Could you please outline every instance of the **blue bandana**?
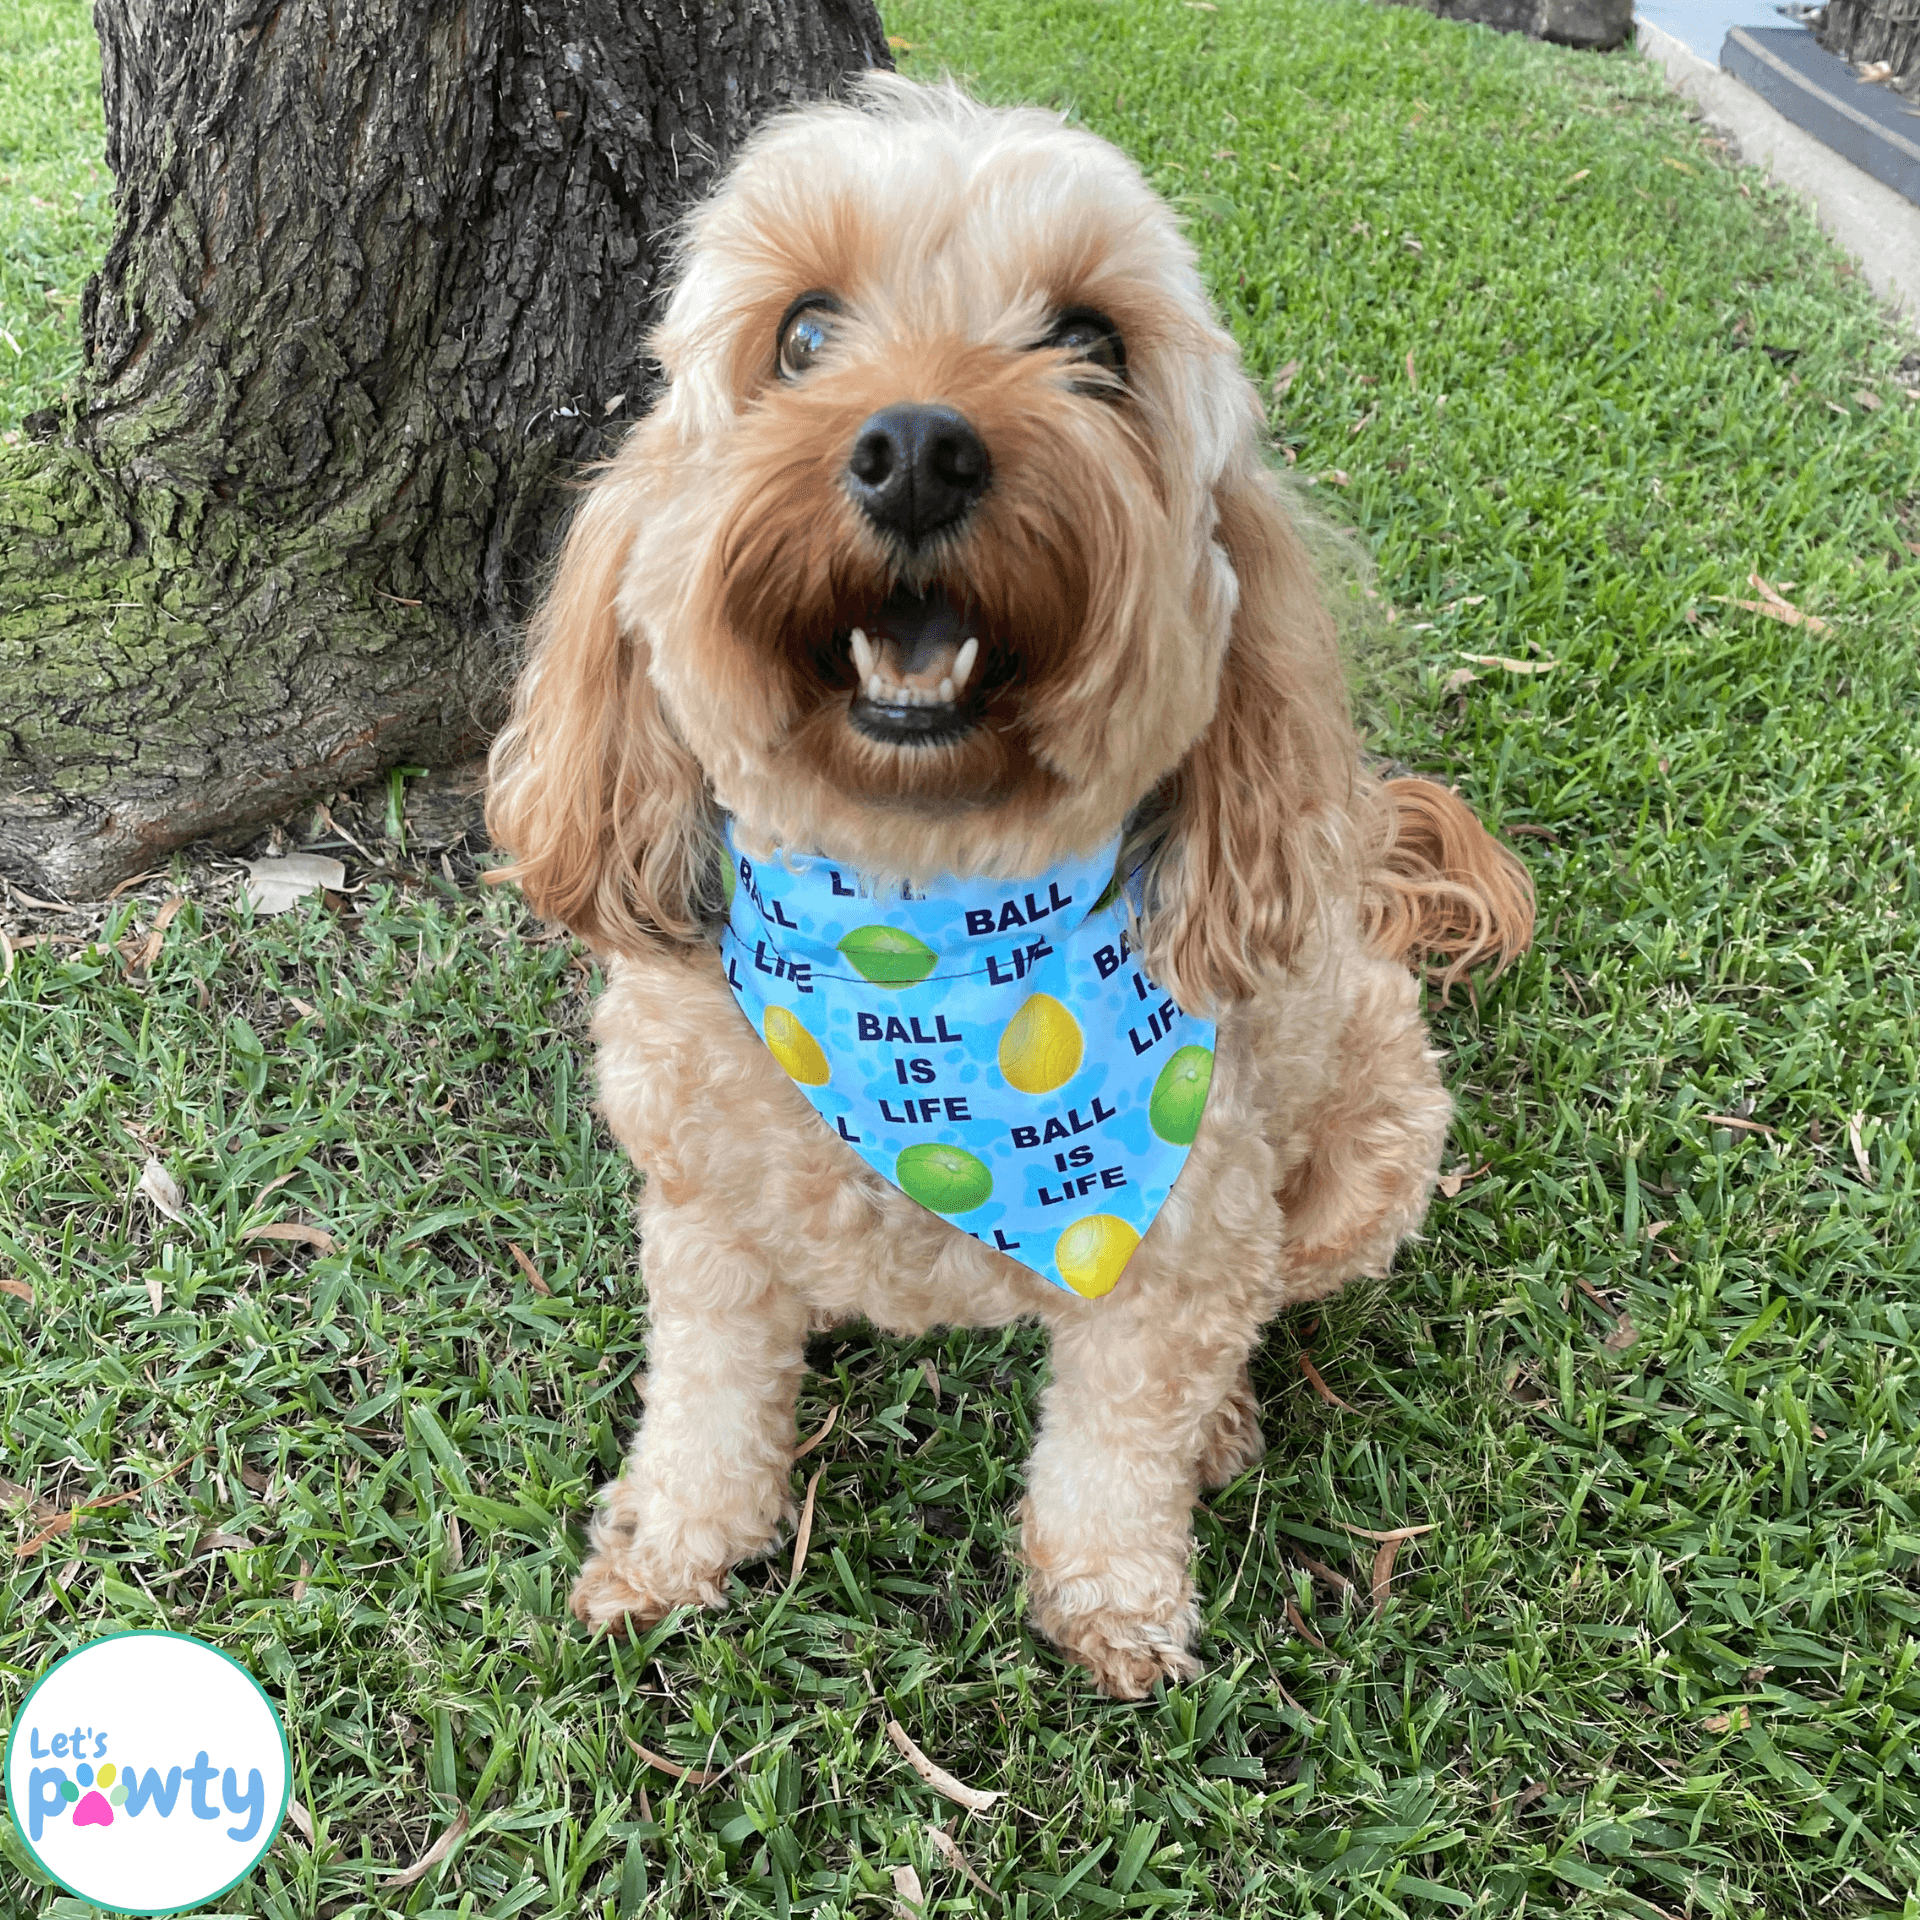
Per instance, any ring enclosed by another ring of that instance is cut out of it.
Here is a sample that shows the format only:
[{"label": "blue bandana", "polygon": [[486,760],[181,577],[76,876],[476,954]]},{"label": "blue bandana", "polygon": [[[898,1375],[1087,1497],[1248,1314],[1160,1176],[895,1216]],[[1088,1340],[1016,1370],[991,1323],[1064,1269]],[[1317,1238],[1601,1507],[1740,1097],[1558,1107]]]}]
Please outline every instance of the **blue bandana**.
[{"label": "blue bandana", "polygon": [[1119,842],[1025,882],[943,881],[928,891],[895,889],[883,897],[825,859],[779,855],[764,864],[741,854],[728,821],[728,922],[721,945],[728,981],[744,1014],[823,1119],[874,1169],[923,1206],[1057,1285],[1090,1298],[1109,1293],[1170,1191],[1199,1129],[1213,1068],[1214,1025],[1184,1013],[1133,964],[1116,866]]}]

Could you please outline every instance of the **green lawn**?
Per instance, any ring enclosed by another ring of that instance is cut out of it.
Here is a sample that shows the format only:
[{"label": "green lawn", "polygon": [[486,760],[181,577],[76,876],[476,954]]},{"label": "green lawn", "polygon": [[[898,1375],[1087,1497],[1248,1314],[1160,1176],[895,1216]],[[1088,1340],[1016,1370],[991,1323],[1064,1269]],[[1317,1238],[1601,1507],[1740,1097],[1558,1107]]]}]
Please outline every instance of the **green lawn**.
[{"label": "green lawn", "polygon": [[[993,96],[1053,99],[1127,145],[1186,213],[1296,467],[1371,546],[1409,668],[1403,702],[1372,696],[1382,749],[1454,778],[1525,846],[1541,886],[1540,945],[1506,981],[1435,1015],[1459,1096],[1458,1184],[1389,1285],[1275,1326],[1258,1365],[1273,1452],[1197,1516],[1207,1677],[1139,1707],[1103,1703],[1026,1632],[1004,1553],[1044,1352],[1028,1335],[819,1341],[801,1425],[826,1420],[813,1548],[791,1592],[786,1553],[740,1574],[729,1613],[670,1623],[630,1648],[587,1643],[562,1610],[587,1499],[636,1419],[640,1289],[627,1173],[591,1117],[581,1041],[589,983],[569,948],[394,847],[348,848],[353,910],[255,922],[226,885],[200,884],[141,968],[165,876],[101,912],[18,917],[60,937],[20,949],[0,995],[0,1281],[0,1397],[0,1493],[17,1543],[74,1502],[137,1490],[18,1560],[0,1588],[0,1716],[55,1652],[115,1627],[172,1624],[228,1647],[283,1700],[312,1842],[289,1829],[227,1913],[891,1914],[895,1869],[912,1864],[933,1912],[1003,1914],[1920,1916],[1920,1362],[1915,969],[1920,768],[1920,372],[1805,215],[1730,161],[1632,56],[1584,57],[1347,0],[946,0],[890,9],[910,72],[952,66]],[[885,1738],[890,1716],[954,1774],[1009,1798],[969,1817],[920,1786]],[[76,9],[12,5],[0,35],[66,77]],[[1384,1610],[1342,1601],[1338,1580],[1370,1584],[1373,1530],[1432,1525],[1401,1548]],[[168,1225],[133,1189],[150,1152],[179,1177],[190,1218]],[[81,1912],[30,1885],[16,1845],[0,1865],[0,1912]],[[417,1883],[383,1886],[465,1812],[465,1839]],[[320,1225],[334,1249],[246,1237],[272,1221]],[[628,1740],[725,1778],[675,1787]],[[934,1847],[948,1820],[986,1895]],[[24,222],[5,190],[9,303]],[[1810,621],[1764,617],[1755,575]],[[38,197],[95,191],[71,163]]]},{"label": "green lawn", "polygon": [[51,403],[80,370],[79,313],[82,289],[111,236],[111,177],[105,164],[98,53],[89,8],[79,0],[0,0],[0,435],[12,435],[22,414]]}]

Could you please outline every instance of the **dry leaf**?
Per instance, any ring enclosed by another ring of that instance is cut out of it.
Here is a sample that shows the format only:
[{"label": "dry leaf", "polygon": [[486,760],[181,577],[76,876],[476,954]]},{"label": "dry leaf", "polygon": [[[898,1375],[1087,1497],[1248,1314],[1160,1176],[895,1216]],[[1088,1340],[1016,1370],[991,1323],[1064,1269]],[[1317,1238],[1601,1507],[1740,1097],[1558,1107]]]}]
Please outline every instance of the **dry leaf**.
[{"label": "dry leaf", "polygon": [[1751,1724],[1751,1717],[1747,1707],[1740,1706],[1732,1709],[1727,1713],[1710,1716],[1702,1722],[1703,1729],[1709,1733],[1718,1734],[1743,1730]]},{"label": "dry leaf", "polygon": [[317,1009],[311,1004],[297,996],[287,995],[287,1001],[301,1017],[312,1018],[317,1016]]},{"label": "dry leaf", "polygon": [[1762,1124],[1741,1117],[1716,1114],[1703,1115],[1706,1121],[1714,1125],[1761,1134],[1771,1138],[1774,1130]]},{"label": "dry leaf", "polygon": [[796,1529],[791,1569],[787,1585],[790,1589],[800,1580],[804,1567],[809,1543],[814,1513],[817,1484],[824,1471],[824,1466],[815,1472],[806,1485],[802,1509]]},{"label": "dry leaf", "polygon": [[1439,1191],[1448,1199],[1456,1198],[1465,1184],[1476,1179],[1490,1170],[1490,1163],[1482,1163],[1478,1168],[1458,1167],[1440,1176],[1437,1183]]},{"label": "dry leaf", "polygon": [[1329,1405],[1351,1412],[1358,1411],[1332,1392],[1307,1354],[1303,1352],[1299,1357],[1303,1374],[1318,1396]]},{"label": "dry leaf", "polygon": [[185,903],[185,896],[174,893],[163,903],[145,940],[134,957],[134,964],[144,971],[149,971],[162,950],[166,930]]},{"label": "dry leaf", "polygon": [[145,1285],[150,1305],[150,1310],[156,1317],[163,1311],[164,1305],[163,1282],[157,1273],[149,1272],[145,1278]]},{"label": "dry leaf", "polygon": [[936,1409],[940,1404],[942,1392],[940,1378],[936,1368],[931,1360],[922,1360],[921,1370],[929,1385]]},{"label": "dry leaf", "polygon": [[550,1297],[551,1290],[528,1255],[517,1243],[509,1241],[509,1249],[533,1290],[540,1296]]},{"label": "dry leaf", "polygon": [[1586,178],[1591,174],[1591,168],[1582,168],[1569,176],[1563,185],[1570,185]]},{"label": "dry leaf", "polygon": [[820,1446],[833,1431],[840,1408],[836,1406],[830,1410],[826,1419],[818,1431],[799,1447],[793,1456],[793,1463],[796,1464]]},{"label": "dry leaf", "polygon": [[1868,390],[1856,391],[1852,397],[1857,405],[1870,412],[1877,411],[1882,404],[1878,395]]},{"label": "dry leaf", "polygon": [[691,1768],[653,1752],[628,1736],[622,1735],[631,1750],[647,1764],[677,1779],[694,1786],[707,1786],[716,1782],[725,1770],[707,1770]]},{"label": "dry leaf", "polygon": [[314,1844],[314,1832],[310,1816],[302,1803],[290,1797],[286,1804],[286,1815],[305,1839],[310,1847]]},{"label": "dry leaf", "polygon": [[1864,1112],[1857,1112],[1849,1117],[1848,1132],[1849,1142],[1856,1166],[1864,1183],[1871,1187],[1877,1185],[1872,1167],[1864,1146],[1862,1128],[1867,1117]]},{"label": "dry leaf", "polygon": [[296,853],[277,859],[266,859],[247,863],[250,875],[245,887],[257,913],[269,915],[287,912],[302,898],[319,891],[339,891],[345,885],[345,867],[341,861],[322,855]]},{"label": "dry leaf", "polygon": [[1274,377],[1271,387],[1272,398],[1277,403],[1285,398],[1301,367],[1301,363],[1296,359],[1287,362]]},{"label": "dry leaf", "polygon": [[1396,1542],[1421,1536],[1436,1530],[1439,1523],[1428,1523],[1384,1531],[1373,1530],[1343,1521],[1335,1521],[1335,1524],[1352,1534],[1380,1543]]},{"label": "dry leaf", "polygon": [[263,1239],[272,1241],[306,1244],[323,1253],[331,1253],[337,1250],[337,1244],[332,1235],[323,1229],[308,1224],[295,1222],[277,1222],[247,1229],[241,1236],[243,1242]]},{"label": "dry leaf", "polygon": [[1460,667],[1450,671],[1442,682],[1442,691],[1446,694],[1453,694],[1478,681],[1482,677],[1469,667]]},{"label": "dry leaf", "polygon": [[446,1858],[467,1830],[470,1816],[463,1809],[442,1835],[412,1866],[401,1871],[383,1876],[383,1884],[391,1888],[400,1888],[413,1884],[422,1878]]},{"label": "dry leaf", "polygon": [[1408,350],[1405,359],[1405,364],[1410,390],[1418,393],[1418,383],[1413,351]]},{"label": "dry leaf", "polygon": [[[924,1910],[925,1898],[916,1870],[910,1864],[890,1868],[890,1878],[896,1895],[895,1914],[906,1916],[906,1920],[916,1920]],[[1188,0],[1190,6],[1195,0]]]},{"label": "dry leaf", "polygon": [[1560,663],[1551,659],[1527,661],[1504,656],[1481,655],[1462,652],[1459,657],[1476,665],[1501,668],[1507,671],[1523,675],[1538,675],[1554,669]]},{"label": "dry leaf", "polygon": [[290,1599],[297,1604],[305,1597],[312,1565],[304,1558],[299,1562],[299,1573],[290,1591]]},{"label": "dry leaf", "polygon": [[1285,1602],[1285,1611],[1289,1624],[1299,1636],[1321,1650],[1327,1650],[1326,1644],[1307,1620],[1295,1600],[1290,1595]]},{"label": "dry leaf", "polygon": [[169,1220],[184,1223],[186,1219],[183,1197],[180,1187],[166,1167],[156,1158],[150,1156],[145,1165],[137,1189]]},{"label": "dry leaf", "polygon": [[1383,1541],[1376,1554],[1371,1575],[1370,1592],[1376,1619],[1382,1616],[1389,1593],[1394,1564],[1400,1542],[1397,1537]]},{"label": "dry leaf", "polygon": [[238,1470],[241,1481],[249,1490],[264,1496],[270,1489],[272,1482],[271,1475],[242,1462]]},{"label": "dry leaf", "polygon": [[1694,168],[1679,160],[1668,156],[1661,156],[1661,163],[1694,178],[1699,177]]},{"label": "dry leaf", "polygon": [[203,1533],[195,1542],[190,1558],[209,1552],[251,1549],[254,1543],[246,1536],[216,1528]]},{"label": "dry leaf", "polygon": [[926,1831],[930,1843],[945,1862],[965,1877],[972,1885],[991,1898],[994,1890],[976,1871],[956,1842],[945,1830],[928,1821]]},{"label": "dry leaf", "polygon": [[53,1540],[69,1533],[82,1513],[102,1510],[137,1500],[140,1496],[137,1491],[129,1491],[107,1496],[103,1496],[81,1502],[69,1509],[54,1514],[38,1533],[15,1549],[16,1558],[25,1558]]},{"label": "dry leaf", "polygon": [[1334,469],[1321,474],[1318,478],[1327,483],[1342,488],[1349,487],[1351,483],[1348,474],[1344,470]]},{"label": "dry leaf", "polygon": [[0,983],[10,977],[14,969],[16,957],[15,948],[4,928],[0,926]]},{"label": "dry leaf", "polygon": [[1829,624],[1813,616],[1807,615],[1787,601],[1756,573],[1750,573],[1749,582],[1762,596],[1761,601],[1750,601],[1721,596],[1708,596],[1711,600],[1763,615],[1793,626],[1805,625],[1811,632],[1826,632]]},{"label": "dry leaf", "polygon": [[1624,1352],[1636,1343],[1640,1336],[1629,1316],[1624,1312],[1619,1315],[1614,1328],[1605,1338],[1602,1344],[1605,1350],[1614,1353]]},{"label": "dry leaf", "polygon": [[106,897],[110,901],[120,898],[123,894],[144,883],[157,877],[159,870],[147,870],[128,877],[112,888]]},{"label": "dry leaf", "polygon": [[917,44],[895,35],[886,36],[888,48],[896,52],[909,52],[915,50]]},{"label": "dry leaf", "polygon": [[445,1558],[445,1570],[449,1573],[458,1572],[464,1563],[464,1548],[462,1531],[457,1516],[450,1514],[447,1521],[447,1550]]},{"label": "dry leaf", "polygon": [[1003,1795],[1000,1791],[981,1790],[969,1787],[931,1761],[907,1734],[898,1721],[890,1719],[887,1724],[888,1738],[922,1780],[940,1794],[971,1812],[986,1812]]},{"label": "dry leaf", "polygon": [[249,1210],[259,1205],[268,1195],[285,1186],[298,1177],[299,1170],[295,1169],[281,1175],[264,1185],[254,1196],[249,1205]]},{"label": "dry leaf", "polygon": [[1332,1569],[1295,1546],[1292,1550],[1293,1556],[1313,1577],[1339,1594],[1343,1599],[1352,1600],[1356,1590],[1352,1582],[1343,1575]]},{"label": "dry leaf", "polygon": [[14,1278],[0,1277],[0,1292],[23,1299],[31,1306],[35,1300],[35,1293],[30,1284]]}]

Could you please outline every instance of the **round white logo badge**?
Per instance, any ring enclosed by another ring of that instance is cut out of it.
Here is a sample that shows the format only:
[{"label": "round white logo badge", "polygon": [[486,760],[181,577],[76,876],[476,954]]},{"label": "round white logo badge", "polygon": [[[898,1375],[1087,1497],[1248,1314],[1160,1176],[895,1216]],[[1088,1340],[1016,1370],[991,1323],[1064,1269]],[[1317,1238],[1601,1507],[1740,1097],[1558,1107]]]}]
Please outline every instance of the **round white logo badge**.
[{"label": "round white logo badge", "polygon": [[204,1904],[231,1888],[259,1862],[279,1829],[290,1793],[290,1755],[278,1715],[252,1676],[225,1653],[188,1635],[154,1631],[111,1635],[64,1656],[32,1688],[14,1721],[6,1753],[5,1784],[9,1812],[35,1861],[66,1889],[91,1904],[139,1915],[171,1914]]}]

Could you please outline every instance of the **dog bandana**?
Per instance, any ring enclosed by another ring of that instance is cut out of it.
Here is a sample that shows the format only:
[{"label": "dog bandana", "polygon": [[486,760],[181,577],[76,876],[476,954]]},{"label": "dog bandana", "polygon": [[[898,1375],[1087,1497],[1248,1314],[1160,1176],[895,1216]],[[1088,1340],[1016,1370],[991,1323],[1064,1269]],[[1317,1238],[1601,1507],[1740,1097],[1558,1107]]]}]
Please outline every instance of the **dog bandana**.
[{"label": "dog bandana", "polygon": [[1213,1067],[1214,1025],[1186,1014],[1133,963],[1116,865],[1120,842],[1023,882],[954,882],[878,895],[852,872],[820,858],[742,856],[727,822],[725,971],[741,1010],[826,1123],[869,1164],[915,1201],[1055,1284],[1090,1298],[1110,1292],[1178,1177],[1201,1123]]}]

